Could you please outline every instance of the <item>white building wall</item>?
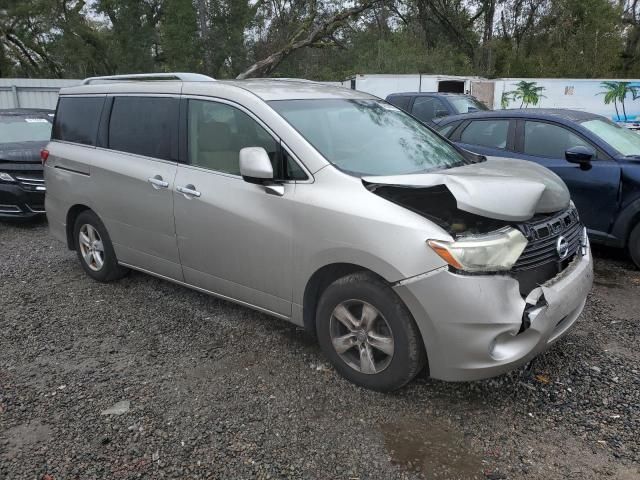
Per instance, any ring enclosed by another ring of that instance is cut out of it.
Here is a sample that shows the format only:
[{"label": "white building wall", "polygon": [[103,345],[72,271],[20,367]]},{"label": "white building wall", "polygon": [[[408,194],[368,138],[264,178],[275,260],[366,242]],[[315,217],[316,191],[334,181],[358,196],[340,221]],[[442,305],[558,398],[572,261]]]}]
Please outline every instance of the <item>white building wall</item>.
[{"label": "white building wall", "polygon": [[[604,100],[602,81],[626,81],[640,89],[640,81],[636,80],[604,79],[579,79],[509,78],[495,80],[494,108],[500,109],[502,93],[515,90],[519,81],[523,80],[536,82],[537,86],[544,87],[540,101],[536,107],[541,108],[561,108],[585,111],[596,114],[602,115],[614,121],[624,121],[622,106],[618,102],[619,118],[617,117],[615,108],[613,104],[605,105]],[[625,107],[628,122],[640,120],[640,99],[633,100],[632,95],[628,94],[625,100]],[[512,100],[506,108],[520,108],[521,100]],[[527,108],[533,108],[530,104]]]},{"label": "white building wall", "polygon": [[[561,108],[586,111],[592,113],[602,115],[615,121],[625,121],[622,106],[618,103],[619,117],[613,104],[605,105],[602,85],[603,81],[626,81],[637,88],[640,95],[640,80],[602,79],[572,79],[562,78],[558,79],[538,78],[507,78],[490,80],[474,76],[457,76],[422,74],[359,74],[342,82],[342,87],[351,88],[354,83],[356,89],[383,98],[392,93],[407,92],[438,92],[439,81],[451,80],[464,82],[464,92],[472,92],[475,80],[482,83],[494,83],[493,108],[500,109],[502,94],[516,89],[517,83],[522,80],[532,81],[543,87],[542,98],[537,106],[528,105],[528,108]],[[635,101],[631,93],[625,98],[626,121],[640,124],[640,97]],[[520,108],[521,100],[511,100],[506,108]]]}]

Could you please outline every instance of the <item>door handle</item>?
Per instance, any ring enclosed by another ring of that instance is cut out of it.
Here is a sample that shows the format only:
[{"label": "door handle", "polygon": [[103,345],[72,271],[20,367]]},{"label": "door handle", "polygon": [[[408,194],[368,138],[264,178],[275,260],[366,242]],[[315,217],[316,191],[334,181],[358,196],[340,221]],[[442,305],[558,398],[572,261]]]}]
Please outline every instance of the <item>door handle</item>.
[{"label": "door handle", "polygon": [[156,175],[156,176],[148,178],[148,182],[156,189],[164,188],[168,188],[169,184],[168,182],[164,181],[160,175]]},{"label": "door handle", "polygon": [[201,195],[200,191],[195,190],[195,186],[191,184],[190,184],[183,187],[179,186],[175,188],[178,192],[183,194],[186,198],[195,197],[200,197]]}]

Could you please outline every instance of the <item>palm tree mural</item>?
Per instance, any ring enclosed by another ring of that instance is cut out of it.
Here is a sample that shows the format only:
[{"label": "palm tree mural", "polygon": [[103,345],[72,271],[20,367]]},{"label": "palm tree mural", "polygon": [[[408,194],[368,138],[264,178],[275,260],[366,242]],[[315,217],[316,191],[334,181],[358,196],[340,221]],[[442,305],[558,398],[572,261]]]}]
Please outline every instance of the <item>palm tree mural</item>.
[{"label": "palm tree mural", "polygon": [[538,86],[536,82],[521,81],[516,84],[516,90],[512,92],[507,92],[512,94],[514,100],[520,99],[521,103],[520,108],[526,108],[530,105],[536,106],[539,102],[541,98],[547,98],[542,93],[546,87]]},{"label": "palm tree mural", "polygon": [[604,95],[604,103],[609,104],[613,103],[616,113],[617,120],[620,120],[620,116],[618,108],[618,103],[619,101],[622,107],[624,121],[626,122],[627,118],[625,104],[625,100],[628,93],[631,93],[633,99],[638,98],[638,87],[632,86],[629,82],[605,81],[600,83],[604,90],[598,94]]},{"label": "palm tree mural", "polygon": [[514,92],[508,91],[510,92],[503,92],[501,96],[501,100],[500,101],[502,110],[503,109],[507,109],[512,99],[512,96]]}]

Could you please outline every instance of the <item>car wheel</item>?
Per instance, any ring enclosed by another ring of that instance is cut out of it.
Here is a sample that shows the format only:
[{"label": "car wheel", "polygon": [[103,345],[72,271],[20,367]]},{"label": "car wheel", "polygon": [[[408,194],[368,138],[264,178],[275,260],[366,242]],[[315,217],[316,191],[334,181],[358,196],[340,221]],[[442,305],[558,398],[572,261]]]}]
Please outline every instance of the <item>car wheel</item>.
[{"label": "car wheel", "polygon": [[640,223],[638,223],[633,229],[629,238],[628,246],[628,250],[631,257],[636,267],[640,268]]},{"label": "car wheel", "polygon": [[316,326],[319,343],[324,353],[342,376],[361,387],[383,392],[392,391],[402,387],[414,378],[426,363],[426,357],[420,333],[409,311],[392,289],[381,279],[369,272],[358,272],[334,281],[323,293],[318,304],[316,316]]},{"label": "car wheel", "polygon": [[107,282],[119,279],[125,276],[130,270],[119,265],[109,236],[104,225],[96,214],[90,210],[86,210],[78,215],[74,228],[75,247],[81,264],[86,273],[94,279],[103,282]]}]

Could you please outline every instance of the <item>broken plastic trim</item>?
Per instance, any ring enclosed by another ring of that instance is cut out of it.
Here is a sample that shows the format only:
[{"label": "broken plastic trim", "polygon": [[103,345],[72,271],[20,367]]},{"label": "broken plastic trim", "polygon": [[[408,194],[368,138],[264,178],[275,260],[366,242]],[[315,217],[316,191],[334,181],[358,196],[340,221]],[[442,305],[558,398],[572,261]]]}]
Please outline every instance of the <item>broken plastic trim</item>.
[{"label": "broken plastic trim", "polygon": [[537,287],[531,291],[525,300],[526,302],[526,306],[523,312],[522,319],[522,324],[518,333],[521,333],[527,330],[535,319],[548,304],[545,298],[541,287]]}]

